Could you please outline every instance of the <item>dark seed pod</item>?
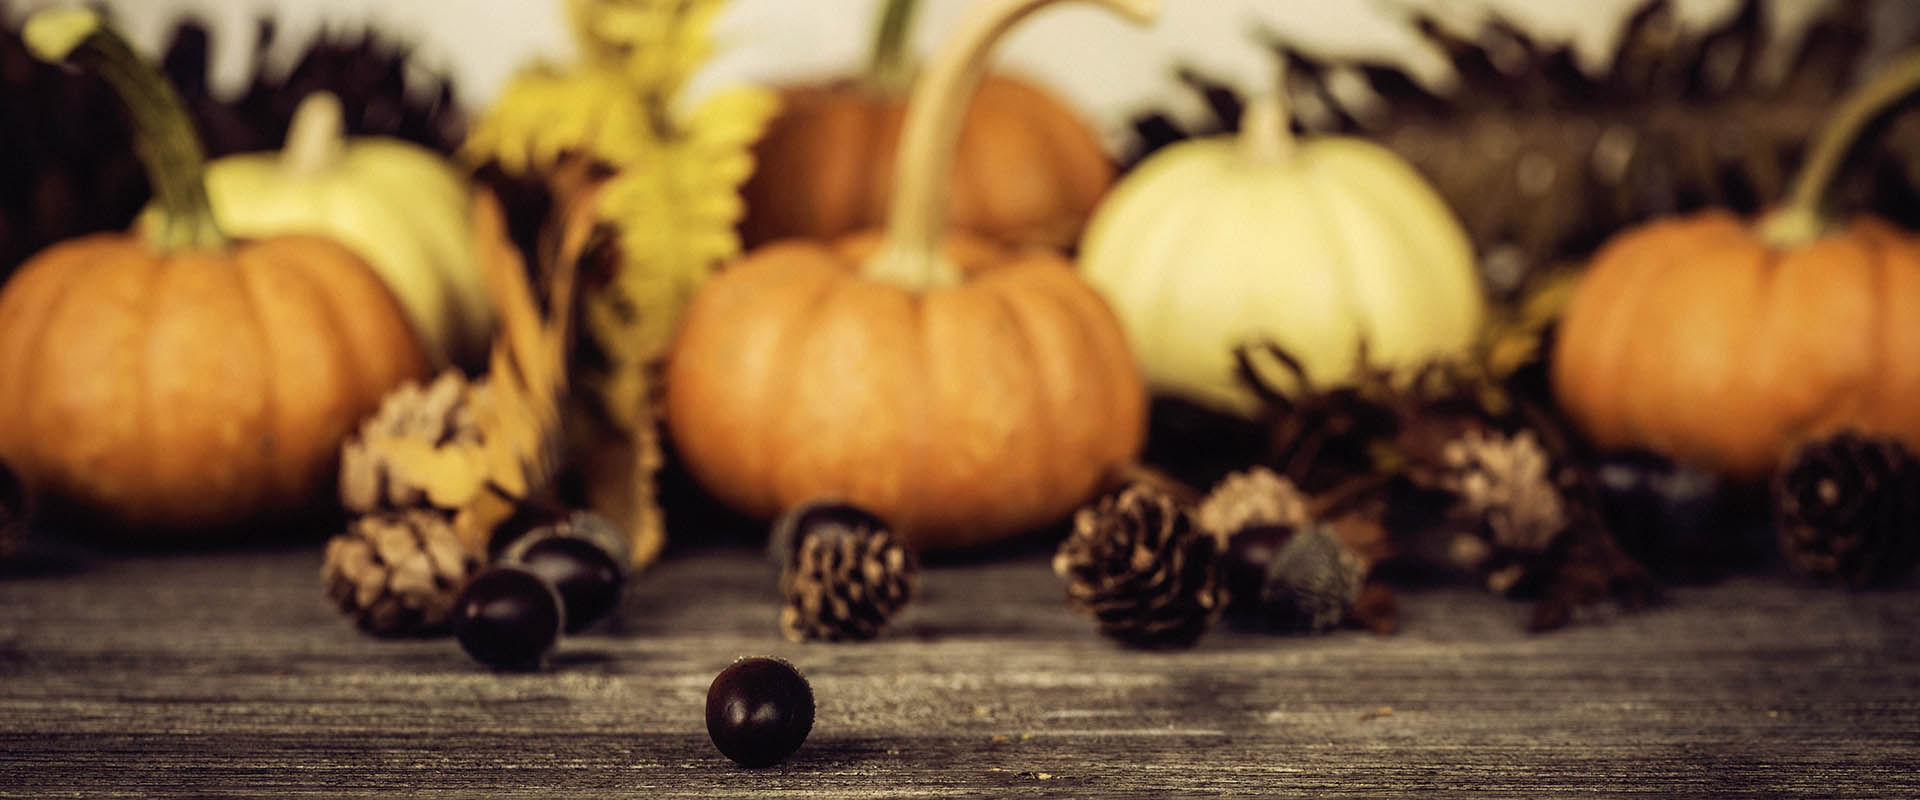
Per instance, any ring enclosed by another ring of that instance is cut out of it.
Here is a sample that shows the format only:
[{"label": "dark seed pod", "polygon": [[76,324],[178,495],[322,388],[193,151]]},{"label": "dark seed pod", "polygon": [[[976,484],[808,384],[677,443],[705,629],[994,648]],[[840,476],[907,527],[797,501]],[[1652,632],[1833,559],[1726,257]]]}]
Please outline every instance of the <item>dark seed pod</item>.
[{"label": "dark seed pod", "polygon": [[755,768],[774,765],[794,753],[806,739],[814,720],[815,704],[810,685],[791,664],[775,658],[755,657],[738,660],[720,673],[710,685],[705,710],[708,732],[716,747],[730,759],[743,766]]},{"label": "dark seed pod", "polygon": [[574,511],[559,519],[537,525],[516,539],[506,550],[501,562],[524,568],[550,582],[562,597],[566,613],[566,633],[578,633],[603,618],[616,607],[626,577],[624,540],[605,518],[588,511]]},{"label": "dark seed pod", "polygon": [[548,581],[531,571],[520,567],[498,566],[489,569],[473,579],[462,592],[455,608],[453,623],[454,632],[463,649],[480,663],[500,669],[533,669],[538,667],[557,641],[564,626],[565,611],[560,595]]}]

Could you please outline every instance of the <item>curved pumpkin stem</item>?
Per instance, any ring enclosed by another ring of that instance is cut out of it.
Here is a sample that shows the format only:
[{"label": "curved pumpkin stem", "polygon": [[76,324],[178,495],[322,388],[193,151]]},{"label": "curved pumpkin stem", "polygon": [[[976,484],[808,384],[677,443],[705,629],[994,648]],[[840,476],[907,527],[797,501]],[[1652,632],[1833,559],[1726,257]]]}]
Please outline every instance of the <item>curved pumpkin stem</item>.
[{"label": "curved pumpkin stem", "polygon": [[884,0],[882,12],[877,23],[867,66],[862,81],[866,87],[888,93],[903,91],[910,86],[912,68],[907,53],[907,45],[913,22],[920,4],[918,0]]},{"label": "curved pumpkin stem", "polygon": [[[940,253],[952,165],[958,147],[965,111],[986,70],[986,59],[992,47],[1008,30],[1031,13],[1061,0],[993,0],[977,5],[944,44],[918,80],[909,101],[895,164],[895,181],[885,242],[877,256],[865,266],[865,275],[916,289],[928,289],[959,282],[960,271]],[[1138,22],[1149,22],[1157,13],[1162,0],[1088,0]]]},{"label": "curved pumpkin stem", "polygon": [[289,172],[298,175],[314,175],[328,170],[339,162],[346,150],[344,112],[341,101],[333,93],[321,91],[307,95],[295,110],[281,151],[280,162]]},{"label": "curved pumpkin stem", "polygon": [[132,119],[136,148],[156,195],[164,219],[152,242],[164,252],[186,249],[222,249],[228,241],[214,222],[204,180],[206,157],[180,95],[168,81],[90,8],[47,9],[31,16],[22,30],[22,39],[38,59],[57,64],[71,63],[106,80],[127,108]]},{"label": "curved pumpkin stem", "polygon": [[1296,150],[1297,143],[1291,131],[1287,101],[1284,88],[1270,93],[1253,97],[1242,112],[1236,143],[1244,158],[1262,163],[1284,162],[1290,159]]},{"label": "curved pumpkin stem", "polygon": [[1911,50],[1902,54],[1884,68],[1870,81],[1847,95],[1836,114],[1821,130],[1795,180],[1782,207],[1768,216],[1760,225],[1763,238],[1776,247],[1797,247],[1817,239],[1829,225],[1824,206],[1825,195],[1865,129],[1891,112],[1920,89],[1920,50]]}]

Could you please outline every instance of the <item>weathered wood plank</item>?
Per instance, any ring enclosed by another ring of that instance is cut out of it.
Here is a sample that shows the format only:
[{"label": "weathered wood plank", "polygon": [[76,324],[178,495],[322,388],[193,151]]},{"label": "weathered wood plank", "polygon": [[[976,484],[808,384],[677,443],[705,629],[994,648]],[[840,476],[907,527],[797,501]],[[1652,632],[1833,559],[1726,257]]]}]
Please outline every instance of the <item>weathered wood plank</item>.
[{"label": "weathered wood plank", "polygon": [[[1190,653],[1142,653],[1113,648],[1064,607],[1042,557],[941,567],[928,573],[923,596],[880,643],[794,646],[776,635],[771,569],[754,551],[724,549],[681,554],[640,579],[616,621],[567,641],[546,674],[497,674],[474,667],[451,641],[382,641],[356,633],[324,603],[317,588],[318,551],[94,558],[73,574],[0,578],[0,797],[200,796],[385,797],[408,793],[501,797],[971,796],[1116,794],[1376,796],[1385,792],[1475,788],[1490,796],[1528,797],[1585,788],[1610,794],[1700,792],[1786,796],[1920,796],[1920,589],[1855,594],[1809,589],[1786,577],[1749,576],[1707,589],[1677,589],[1668,607],[1536,637],[1521,632],[1527,608],[1469,591],[1430,591],[1404,599],[1405,633],[1387,638],[1352,632],[1306,640],[1220,630]],[[809,674],[821,708],[813,737],[788,765],[758,772],[733,767],[707,741],[701,714],[706,682],[734,656],[783,655]]]}]

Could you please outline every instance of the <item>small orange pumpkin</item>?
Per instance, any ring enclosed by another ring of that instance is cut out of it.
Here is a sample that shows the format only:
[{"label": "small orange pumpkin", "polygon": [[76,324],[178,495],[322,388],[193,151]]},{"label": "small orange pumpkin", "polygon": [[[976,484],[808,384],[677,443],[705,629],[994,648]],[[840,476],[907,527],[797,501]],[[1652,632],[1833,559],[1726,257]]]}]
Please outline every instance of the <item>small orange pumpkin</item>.
[{"label": "small orange pumpkin", "polygon": [[[784,237],[829,238],[880,225],[886,218],[909,79],[901,52],[916,0],[887,0],[867,71],[858,80],[794,87],[782,91],[782,107],[753,149],[757,169],[742,189],[747,211],[740,228],[748,248]],[[1033,84],[1006,75],[990,75],[981,82],[964,118],[958,151],[951,161],[949,224],[1000,241],[1065,248],[1075,244],[1095,205],[1114,180],[1114,166],[1096,137],[1067,106]]]},{"label": "small orange pumpkin", "polygon": [[341,438],[392,386],[425,373],[426,358],[398,302],[366,262],[332,240],[300,235],[229,244],[214,225],[202,179],[204,157],[175,92],[90,10],[59,9],[34,16],[24,33],[41,58],[87,64],[108,79],[131,108],[163,219],[145,231],[94,235],[55,245],[24,264],[0,294],[0,417],[0,456],[14,465],[35,493],[66,500],[128,526],[157,530],[218,526],[299,508],[324,496]]},{"label": "small orange pumpkin", "polygon": [[1892,435],[1920,449],[1920,262],[1920,241],[1878,218],[1864,217],[1836,227],[1820,215],[1822,194],[1862,127],[1920,86],[1920,53],[1911,53],[1850,98],[1817,141],[1784,206],[1750,225],[1721,209],[1651,224],[1620,234],[1600,249],[1566,310],[1553,355],[1552,386],[1566,412],[1598,446],[1610,449],[1640,447],[1741,478],[1763,478],[1789,449],[1803,440],[1845,428]]},{"label": "small orange pumpkin", "polygon": [[[1089,496],[1107,471],[1137,454],[1144,434],[1145,388],[1115,315],[1057,252],[1037,249],[1016,254],[967,235],[942,236],[943,185],[958,137],[957,116],[992,42],[1013,22],[1050,0],[998,0],[981,5],[928,69],[908,111],[889,228],[883,241],[870,233],[835,242],[793,241],[760,247],[707,282],[689,307],[668,364],[666,404],[669,431],[690,471],[723,501],[764,518],[811,499],[830,496],[860,504],[887,518],[912,545],[927,549],[979,545],[1059,519]],[[1102,4],[1143,18],[1151,15],[1158,0],[1100,0]]]}]

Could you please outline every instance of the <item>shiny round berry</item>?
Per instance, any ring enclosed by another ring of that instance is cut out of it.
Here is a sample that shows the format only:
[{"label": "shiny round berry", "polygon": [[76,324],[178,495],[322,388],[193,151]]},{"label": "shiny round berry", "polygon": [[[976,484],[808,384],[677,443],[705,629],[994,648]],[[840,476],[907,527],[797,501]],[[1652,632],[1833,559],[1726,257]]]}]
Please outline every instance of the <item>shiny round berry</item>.
[{"label": "shiny round berry", "polygon": [[806,680],[789,663],[775,658],[756,657],[739,660],[721,672],[710,685],[706,705],[706,719],[710,737],[718,749],[730,759],[746,767],[765,767],[782,761],[798,749],[811,730],[815,708],[812,692]]},{"label": "shiny round berry", "polygon": [[492,567],[472,579],[459,596],[454,610],[453,630],[463,649],[479,662],[499,669],[529,669],[537,667],[559,637],[565,615],[560,595],[548,581],[533,572],[517,567]]},{"label": "shiny round berry", "polygon": [[624,579],[624,573],[614,557],[603,548],[586,539],[572,536],[544,536],[517,552],[515,564],[549,581],[559,593],[564,603],[567,633],[576,633],[605,617],[616,605]]}]

